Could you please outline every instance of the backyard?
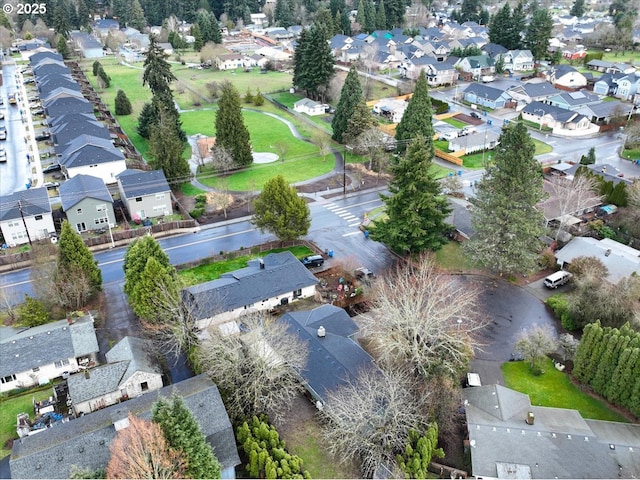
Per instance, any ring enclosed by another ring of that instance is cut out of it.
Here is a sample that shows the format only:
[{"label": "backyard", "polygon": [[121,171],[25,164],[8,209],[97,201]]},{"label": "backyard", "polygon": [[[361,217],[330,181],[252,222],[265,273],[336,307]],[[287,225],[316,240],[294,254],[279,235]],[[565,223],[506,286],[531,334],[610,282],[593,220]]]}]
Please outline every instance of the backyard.
[{"label": "backyard", "polygon": [[29,413],[32,420],[34,415],[33,404],[33,400],[39,401],[48,399],[52,392],[51,386],[35,389],[21,395],[15,396],[8,398],[4,397],[0,398],[0,459],[11,453],[11,446],[8,442],[12,439],[17,438],[16,427],[18,413]]},{"label": "backyard", "polygon": [[628,421],[624,416],[610,409],[607,404],[582,392],[579,387],[572,383],[568,374],[558,371],[554,366],[551,359],[546,359],[544,366],[544,374],[537,376],[533,375],[530,370],[528,362],[509,362],[502,365],[502,370],[505,380],[505,385],[510,388],[529,395],[532,405],[539,406],[572,409],[578,410],[583,417],[591,419],[621,422]]}]

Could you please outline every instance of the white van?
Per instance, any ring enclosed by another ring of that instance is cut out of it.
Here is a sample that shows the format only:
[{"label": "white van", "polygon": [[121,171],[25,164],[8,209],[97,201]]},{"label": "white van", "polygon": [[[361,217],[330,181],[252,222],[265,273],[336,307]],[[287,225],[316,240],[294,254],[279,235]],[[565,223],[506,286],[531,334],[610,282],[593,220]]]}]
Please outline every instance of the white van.
[{"label": "white van", "polygon": [[557,287],[565,284],[571,279],[572,275],[571,273],[561,270],[550,275],[546,277],[544,281],[544,285],[548,288],[553,289],[557,288]]}]

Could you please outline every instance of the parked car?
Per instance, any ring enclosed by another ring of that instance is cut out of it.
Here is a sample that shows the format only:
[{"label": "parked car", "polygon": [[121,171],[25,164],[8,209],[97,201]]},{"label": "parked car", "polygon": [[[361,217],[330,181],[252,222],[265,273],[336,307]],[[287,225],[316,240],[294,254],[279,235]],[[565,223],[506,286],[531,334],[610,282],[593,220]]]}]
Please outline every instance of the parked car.
[{"label": "parked car", "polygon": [[453,132],[445,132],[439,135],[439,140],[445,140],[450,141],[458,137],[459,135],[457,131]]},{"label": "parked car", "polygon": [[545,287],[550,289],[554,289],[558,287],[567,283],[571,278],[572,274],[566,271],[561,270],[550,275],[545,278],[544,283]]},{"label": "parked car", "polygon": [[4,120],[5,116],[4,112],[2,111],[0,111],[0,120]]},{"label": "parked car", "polygon": [[6,126],[0,126],[0,140],[6,140],[7,136]]},{"label": "parked car", "polygon": [[310,255],[312,256],[307,256],[301,259],[301,262],[308,268],[314,267],[318,267],[322,266],[324,262],[324,258],[320,255]]},{"label": "parked car", "polygon": [[59,187],[59,182],[44,182],[42,186],[48,189],[55,189]]},{"label": "parked car", "polygon": [[354,270],[354,277],[359,280],[366,280],[371,279],[375,277],[374,273],[372,271],[365,267],[360,267]]},{"label": "parked car", "polygon": [[57,163],[54,163],[46,167],[42,170],[44,174],[50,173],[61,170],[61,165]]},{"label": "parked car", "polygon": [[0,163],[3,163],[7,161],[7,158],[6,151],[4,147],[0,146]]},{"label": "parked car", "polygon": [[470,116],[477,119],[481,119],[481,117],[477,112],[473,111],[470,114]]},{"label": "parked car", "polygon": [[475,127],[471,126],[466,126],[460,131],[459,136],[464,136],[472,134],[477,133],[477,129]]},{"label": "parked car", "polygon": [[51,136],[52,135],[48,132],[41,132],[35,136],[35,140],[37,141],[41,141],[49,139]]}]

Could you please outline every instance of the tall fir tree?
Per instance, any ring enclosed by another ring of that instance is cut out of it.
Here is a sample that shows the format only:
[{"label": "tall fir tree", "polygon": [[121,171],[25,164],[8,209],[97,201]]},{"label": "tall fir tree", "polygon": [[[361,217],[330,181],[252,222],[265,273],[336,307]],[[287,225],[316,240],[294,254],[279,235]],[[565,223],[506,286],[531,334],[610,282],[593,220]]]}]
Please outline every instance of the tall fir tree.
[{"label": "tall fir tree", "polygon": [[523,0],[520,0],[517,5],[513,8],[507,28],[504,46],[510,50],[523,49],[523,38],[526,28],[526,14]]},{"label": "tall fir tree", "polygon": [[290,27],[294,22],[293,18],[293,14],[290,1],[288,0],[277,0],[276,5],[274,11],[274,19],[277,25],[281,27],[286,28]]},{"label": "tall fir tree", "polygon": [[431,144],[434,133],[432,122],[432,112],[431,101],[429,95],[425,72],[421,70],[415,86],[414,91],[400,122],[397,127],[395,137],[399,151],[405,151],[407,147],[408,142],[420,135],[424,137]]},{"label": "tall fir tree", "polygon": [[134,290],[142,275],[147,264],[148,259],[151,257],[155,258],[162,267],[166,268],[170,267],[170,261],[168,256],[162,249],[153,236],[144,236],[133,241],[128,247],[123,260],[123,267],[125,279],[125,283],[123,289],[128,296],[132,295]]},{"label": "tall fir tree", "polygon": [[159,120],[157,124],[152,126],[150,130],[149,147],[149,151],[152,158],[149,163],[155,169],[162,169],[172,188],[176,189],[181,187],[181,185],[189,181],[191,174],[187,160],[182,155],[184,149],[184,145],[177,130],[175,118],[172,114],[160,109]]},{"label": "tall fir tree", "polygon": [[115,103],[115,115],[128,115],[132,113],[132,107],[131,103],[126,94],[123,90],[119,89],[115,98],[114,105]]},{"label": "tall fir tree", "polygon": [[144,12],[140,4],[139,0],[131,0],[127,8],[127,26],[132,27],[142,32],[146,28],[147,24],[145,17]]},{"label": "tall fir tree", "polygon": [[503,128],[493,166],[489,167],[478,187],[472,217],[475,234],[463,247],[476,264],[489,268],[501,274],[529,273],[536,268],[544,223],[542,213],[534,207],[543,197],[543,177],[541,167],[534,157],[535,146],[524,125],[516,122]]},{"label": "tall fir tree", "polygon": [[253,161],[250,142],[250,136],[242,115],[240,95],[234,86],[229,82],[223,82],[215,120],[216,138],[216,145],[224,148],[231,152],[235,164],[240,167],[250,165]]},{"label": "tall fir tree", "polygon": [[579,18],[583,16],[585,12],[585,1],[583,0],[574,0],[574,2],[569,13],[571,15]]},{"label": "tall fir tree", "polygon": [[179,285],[176,273],[174,267],[162,265],[156,258],[150,256],[129,298],[129,302],[134,313],[141,319],[147,322],[160,324],[174,320],[174,312],[166,309],[164,306],[168,299],[175,299],[179,298]]},{"label": "tall fir tree", "polygon": [[363,95],[358,73],[353,65],[348,73],[341,91],[340,98],[332,121],[333,139],[340,143],[344,143],[344,134],[348,127],[349,120],[353,114],[356,105],[363,99]]},{"label": "tall fir tree", "polygon": [[152,420],[159,425],[167,441],[171,447],[181,452],[187,464],[185,478],[197,478],[215,479],[221,477],[221,466],[211,447],[207,442],[193,414],[186,406],[182,398],[174,394],[170,399],[161,398],[154,405],[152,409]]},{"label": "tall fir tree", "polygon": [[492,43],[498,44],[503,46],[507,41],[508,30],[512,17],[511,8],[508,2],[505,2],[504,4],[496,13],[492,18],[489,24],[489,38]]},{"label": "tall fir tree", "polygon": [[547,57],[549,46],[549,41],[551,37],[553,26],[553,21],[548,10],[541,8],[537,8],[534,12],[530,21],[526,29],[525,42],[526,47],[530,50],[535,60],[542,60]]},{"label": "tall fir tree", "polygon": [[368,33],[375,31],[375,25],[376,15],[375,6],[373,0],[365,0],[365,19],[364,30]]},{"label": "tall fir tree", "polygon": [[334,58],[329,45],[327,41],[328,39],[326,28],[315,22],[309,30],[303,33],[299,39],[298,45],[294,54],[294,69],[293,84],[306,92],[308,96],[317,99],[323,99],[328,89],[329,84],[334,75]]},{"label": "tall fir tree", "polygon": [[366,23],[366,1],[368,0],[359,0],[357,8],[356,19],[356,23],[358,23],[360,27],[361,30],[364,30]]},{"label": "tall fir tree", "polygon": [[363,97],[361,97],[360,101],[356,104],[348,121],[347,128],[343,135],[343,142],[349,144],[354,144],[361,135],[365,132],[376,126],[377,122],[371,113],[371,109],[367,105]]},{"label": "tall fir tree", "polygon": [[385,9],[384,0],[379,0],[377,8],[375,25],[377,30],[383,30],[387,28],[387,21]]},{"label": "tall fir tree", "polygon": [[194,51],[199,52],[202,48],[204,45],[202,31],[201,33],[200,27],[198,23],[194,23],[191,28],[191,34],[194,38]]},{"label": "tall fir tree", "polygon": [[170,64],[167,61],[167,55],[159,44],[158,37],[152,33],[149,37],[149,44],[146,58],[144,62],[143,85],[148,85],[154,95],[161,93],[170,92],[170,85],[176,78],[172,72]]},{"label": "tall fir tree", "polygon": [[79,271],[83,273],[93,292],[102,290],[102,273],[95,260],[91,252],[85,244],[81,237],[73,228],[69,222],[65,220],[62,224],[61,232],[58,244],[57,265],[57,270],[56,277],[60,279]]},{"label": "tall fir tree", "polygon": [[380,195],[386,207],[387,219],[376,222],[371,230],[371,237],[385,244],[394,251],[400,254],[414,254],[426,251],[438,251],[447,241],[446,234],[452,228],[445,221],[451,210],[446,199],[442,193],[442,188],[431,169],[434,149],[432,142],[420,135],[410,143],[406,157],[400,157],[390,169],[393,177],[389,184],[389,195]]},{"label": "tall fir tree", "polygon": [[63,59],[68,59],[70,56],[70,51],[65,37],[61,35],[58,36],[57,47],[57,51],[61,56],[62,54]]}]

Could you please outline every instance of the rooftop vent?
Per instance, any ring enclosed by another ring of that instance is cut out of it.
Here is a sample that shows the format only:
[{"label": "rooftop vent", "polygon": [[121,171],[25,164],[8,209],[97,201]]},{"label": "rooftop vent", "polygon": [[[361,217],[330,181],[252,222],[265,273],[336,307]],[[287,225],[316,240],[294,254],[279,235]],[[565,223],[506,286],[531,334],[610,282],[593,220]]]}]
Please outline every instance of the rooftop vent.
[{"label": "rooftop vent", "polygon": [[324,338],[326,334],[326,331],[324,327],[322,326],[320,326],[317,331],[317,336],[321,338]]},{"label": "rooftop vent", "polygon": [[263,261],[263,259],[259,259],[260,270],[261,269],[265,269],[264,259]]},{"label": "rooftop vent", "polygon": [[612,252],[611,249],[607,249],[604,254],[606,257],[610,256],[611,252]]}]

